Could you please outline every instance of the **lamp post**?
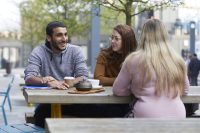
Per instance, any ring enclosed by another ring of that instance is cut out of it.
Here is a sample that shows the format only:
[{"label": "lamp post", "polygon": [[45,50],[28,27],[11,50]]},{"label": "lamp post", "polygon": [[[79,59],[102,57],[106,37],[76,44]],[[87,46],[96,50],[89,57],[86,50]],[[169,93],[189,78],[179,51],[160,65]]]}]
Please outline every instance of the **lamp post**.
[{"label": "lamp post", "polygon": [[100,48],[99,43],[100,45],[100,29],[99,31],[100,23],[99,17],[100,7],[98,6],[96,6],[96,3],[95,5],[93,1],[91,12],[92,16],[92,20],[91,35],[91,42],[90,53],[91,69],[91,73],[95,72],[94,71],[95,66],[96,62],[96,57],[99,52]]},{"label": "lamp post", "polygon": [[190,51],[191,53],[195,53],[195,29],[196,25],[194,21],[191,21],[190,24]]}]

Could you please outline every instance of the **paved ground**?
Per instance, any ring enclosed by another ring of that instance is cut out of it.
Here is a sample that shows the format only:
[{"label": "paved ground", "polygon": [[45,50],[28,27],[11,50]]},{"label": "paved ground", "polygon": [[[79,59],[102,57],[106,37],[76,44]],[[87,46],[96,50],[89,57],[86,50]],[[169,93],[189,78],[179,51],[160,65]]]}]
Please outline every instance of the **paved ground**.
[{"label": "paved ground", "polygon": [[[5,106],[7,118],[8,120],[8,124],[12,124],[23,123],[25,122],[25,112],[32,112],[34,111],[34,107],[32,106],[33,107],[28,106],[26,102],[22,93],[21,87],[19,85],[20,83],[24,83],[24,79],[19,75],[23,75],[23,69],[16,69],[15,71],[14,69],[12,73],[16,75],[14,82],[14,84],[10,92],[10,96],[12,105],[12,111],[10,112],[7,102],[6,103],[6,108]],[[4,124],[2,111],[0,109],[0,126]],[[5,72],[5,70],[0,70],[0,79]]]}]

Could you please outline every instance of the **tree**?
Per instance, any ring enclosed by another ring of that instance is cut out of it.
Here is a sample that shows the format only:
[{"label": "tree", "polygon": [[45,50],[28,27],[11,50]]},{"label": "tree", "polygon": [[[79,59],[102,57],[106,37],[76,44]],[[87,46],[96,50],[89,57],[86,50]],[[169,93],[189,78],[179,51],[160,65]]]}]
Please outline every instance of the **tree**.
[{"label": "tree", "polygon": [[69,35],[74,35],[78,37],[87,37],[89,34],[89,28],[88,28],[90,24],[90,5],[92,4],[88,4],[92,0],[87,0],[83,1],[79,0],[28,0],[21,3],[20,7],[22,22],[22,40],[26,43],[30,44],[33,46],[37,45],[42,41],[44,40],[45,36],[45,28],[47,23],[54,20],[58,20],[64,22],[67,26],[68,31]]},{"label": "tree", "polygon": [[[44,37],[42,25],[43,25],[41,21],[44,20],[40,17],[44,14],[41,10],[42,7],[41,6],[36,0],[36,2],[30,1],[26,1],[22,3],[21,2],[20,9],[22,22],[21,27],[22,39],[24,43],[29,44],[33,47]],[[40,34],[42,35],[39,35]]]},{"label": "tree", "polygon": [[132,18],[137,15],[143,12],[148,11],[154,10],[166,7],[177,6],[181,4],[183,4],[183,0],[100,0],[96,3],[98,4],[109,9],[113,11],[118,12],[118,14],[123,13],[121,14],[125,15],[126,24],[128,25],[132,25]]},{"label": "tree", "polygon": [[64,22],[68,27],[69,35],[74,36],[78,38],[89,38],[90,27],[91,23],[91,6],[92,2],[97,6],[101,6],[101,14],[97,14],[101,16],[101,22],[102,26],[101,31],[106,32],[110,31],[110,27],[113,27],[113,24],[119,23],[123,23],[125,19],[127,25],[132,25],[134,17],[135,16],[143,12],[151,10],[155,10],[160,8],[172,6],[176,6],[182,3],[182,0],[28,0],[24,0],[20,6],[22,23],[22,27],[21,31],[22,33],[22,40],[26,43],[30,44],[33,46],[37,45],[44,40],[45,36],[45,28],[47,23],[53,20],[59,20]]}]

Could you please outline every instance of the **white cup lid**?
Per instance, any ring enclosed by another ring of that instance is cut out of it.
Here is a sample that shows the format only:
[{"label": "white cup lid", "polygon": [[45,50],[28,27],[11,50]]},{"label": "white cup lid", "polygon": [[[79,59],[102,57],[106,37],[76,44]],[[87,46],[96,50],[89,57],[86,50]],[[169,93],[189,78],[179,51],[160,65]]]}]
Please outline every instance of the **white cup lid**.
[{"label": "white cup lid", "polygon": [[74,77],[64,77],[64,79],[74,79]]}]

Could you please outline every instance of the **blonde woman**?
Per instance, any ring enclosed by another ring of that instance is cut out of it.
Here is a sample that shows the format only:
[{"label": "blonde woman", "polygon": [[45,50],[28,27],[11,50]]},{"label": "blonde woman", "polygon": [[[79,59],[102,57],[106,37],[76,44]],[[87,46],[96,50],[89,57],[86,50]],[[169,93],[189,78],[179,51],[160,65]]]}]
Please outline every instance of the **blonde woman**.
[{"label": "blonde woman", "polygon": [[173,49],[168,42],[167,37],[167,33],[165,29],[163,24],[157,19],[149,19],[144,25],[142,31],[139,45],[137,51],[130,54],[126,59],[119,74],[114,83],[113,88],[113,93],[118,96],[125,96],[133,94],[137,99],[136,103],[132,108],[130,116],[134,113],[134,117],[159,118],[186,118],[186,113],[184,105],[180,98],[182,95],[186,95],[188,91],[189,86],[189,82],[187,76],[186,67],[184,61]]}]

